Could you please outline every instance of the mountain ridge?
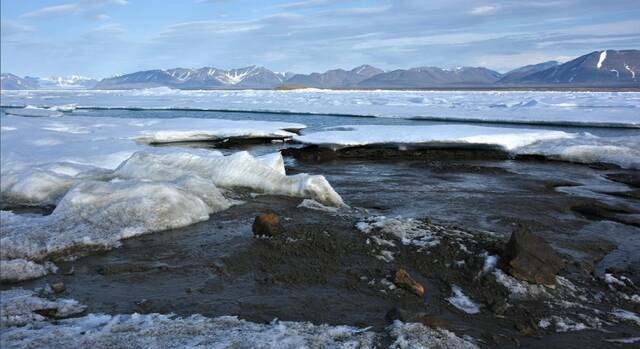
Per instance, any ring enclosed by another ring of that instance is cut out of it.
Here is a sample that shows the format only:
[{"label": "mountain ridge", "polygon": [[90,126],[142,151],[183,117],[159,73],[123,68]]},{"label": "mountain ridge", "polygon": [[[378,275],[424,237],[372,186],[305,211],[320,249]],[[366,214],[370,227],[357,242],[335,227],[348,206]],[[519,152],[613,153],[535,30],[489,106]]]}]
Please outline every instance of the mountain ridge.
[{"label": "mountain ridge", "polygon": [[134,89],[160,87],[166,87],[178,89],[253,89],[310,88],[345,89],[354,88],[441,88],[568,87],[640,87],[640,50],[605,50],[591,52],[564,63],[552,61],[523,66],[503,74],[484,67],[460,67],[449,69],[427,66],[387,71],[365,64],[349,70],[343,69],[332,69],[321,73],[317,72],[308,74],[278,73],[257,65],[226,70],[212,67],[190,68],[153,69],[114,76],[97,81],[93,79],[74,76],[63,78],[22,78],[9,73],[2,73],[2,89],[75,88],[118,89]]}]

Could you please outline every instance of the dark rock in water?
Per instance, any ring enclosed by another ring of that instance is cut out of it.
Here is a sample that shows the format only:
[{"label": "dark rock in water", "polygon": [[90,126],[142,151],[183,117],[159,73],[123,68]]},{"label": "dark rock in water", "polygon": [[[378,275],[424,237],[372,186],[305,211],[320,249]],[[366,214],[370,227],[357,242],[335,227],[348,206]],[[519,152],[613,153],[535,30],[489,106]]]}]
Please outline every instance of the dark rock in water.
[{"label": "dark rock in water", "polygon": [[393,282],[399,287],[409,291],[423,298],[425,291],[424,286],[419,283],[412,278],[405,269],[401,268],[396,271],[394,275]]},{"label": "dark rock in water", "polygon": [[403,322],[410,322],[421,323],[427,327],[436,328],[447,328],[449,323],[445,320],[436,316],[427,314],[423,312],[414,312],[407,310],[399,308],[393,308],[386,314],[385,319],[390,322],[395,320],[399,320]]},{"label": "dark rock in water", "polygon": [[537,284],[554,285],[556,281],[556,275],[560,269],[564,266],[564,260],[560,258],[550,245],[542,238],[530,232],[522,230],[517,230],[512,233],[511,237],[504,250],[501,258],[502,264],[502,268],[511,275],[519,279]]},{"label": "dark rock in water", "polygon": [[256,216],[252,228],[254,235],[259,236],[275,236],[283,234],[284,230],[277,215],[269,213]]},{"label": "dark rock in water", "polygon": [[51,284],[51,289],[56,293],[61,293],[65,291],[66,289],[66,288],[65,284],[61,281],[57,282],[55,282]]}]

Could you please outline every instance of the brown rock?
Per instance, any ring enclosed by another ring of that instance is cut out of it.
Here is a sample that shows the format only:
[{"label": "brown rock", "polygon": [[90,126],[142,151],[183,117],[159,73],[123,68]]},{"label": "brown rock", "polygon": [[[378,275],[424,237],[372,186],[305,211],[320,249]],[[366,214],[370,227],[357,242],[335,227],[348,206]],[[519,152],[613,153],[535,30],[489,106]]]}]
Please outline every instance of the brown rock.
[{"label": "brown rock", "polygon": [[280,235],[284,233],[284,229],[280,223],[280,221],[277,215],[269,213],[256,216],[252,228],[254,235],[259,236],[275,236]]},{"label": "brown rock", "polygon": [[405,269],[401,268],[396,271],[394,275],[393,282],[399,287],[409,291],[423,298],[425,291],[424,286],[415,281],[408,273]]},{"label": "brown rock", "polygon": [[554,285],[556,281],[556,275],[560,269],[564,267],[564,261],[543,238],[537,236],[530,232],[523,230],[513,231],[510,239],[503,252],[501,260],[502,268],[511,275],[519,279],[537,284]]}]

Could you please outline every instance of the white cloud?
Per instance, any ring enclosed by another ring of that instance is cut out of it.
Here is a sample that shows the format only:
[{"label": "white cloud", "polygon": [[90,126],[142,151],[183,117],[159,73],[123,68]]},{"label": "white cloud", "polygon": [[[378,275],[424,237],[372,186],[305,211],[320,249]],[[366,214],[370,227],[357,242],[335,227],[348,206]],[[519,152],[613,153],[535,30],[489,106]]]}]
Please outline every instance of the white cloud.
[{"label": "white cloud", "polygon": [[71,15],[81,14],[94,11],[107,5],[124,5],[128,4],[128,0],[82,0],[82,1],[51,6],[43,7],[36,10],[25,13],[19,17],[29,19],[42,18],[46,19]]},{"label": "white cloud", "polygon": [[44,7],[37,10],[26,13],[20,16],[22,18],[40,18],[61,16],[73,14],[78,12],[80,7],[77,3],[70,3],[66,4]]},{"label": "white cloud", "polygon": [[484,5],[486,6],[481,6],[473,8],[469,13],[472,15],[487,15],[495,13],[498,9],[498,7],[497,6],[489,5]]},{"label": "white cloud", "polygon": [[275,6],[284,9],[301,9],[317,7],[333,4],[339,2],[338,0],[305,0],[291,3],[282,4]]},{"label": "white cloud", "polygon": [[35,31],[35,28],[10,20],[0,20],[0,31],[3,37],[32,32]]}]

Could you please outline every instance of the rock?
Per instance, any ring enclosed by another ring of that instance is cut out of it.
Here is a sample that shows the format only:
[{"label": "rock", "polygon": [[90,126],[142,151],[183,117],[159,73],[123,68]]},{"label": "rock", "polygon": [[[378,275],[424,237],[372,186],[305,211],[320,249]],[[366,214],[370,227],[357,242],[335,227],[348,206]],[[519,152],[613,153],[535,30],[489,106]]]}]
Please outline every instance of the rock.
[{"label": "rock", "polygon": [[280,220],[277,215],[269,213],[256,216],[252,228],[254,235],[259,236],[275,236],[280,235],[284,233],[284,229],[280,223]]},{"label": "rock", "polygon": [[547,242],[542,238],[524,230],[518,230],[513,232],[501,256],[501,265],[504,270],[515,278],[533,283],[548,285],[555,285],[557,272],[564,267],[564,262]]},{"label": "rock", "polygon": [[425,291],[424,286],[415,281],[408,273],[405,269],[401,268],[396,271],[394,275],[393,282],[399,287],[409,291],[423,298]]},{"label": "rock", "polygon": [[399,320],[403,322],[412,322],[421,323],[427,327],[436,328],[447,328],[448,324],[447,321],[438,317],[421,312],[411,312],[411,311],[399,308],[393,308],[386,314],[385,319],[390,322],[392,322],[395,320]]},{"label": "rock", "polygon": [[56,293],[61,293],[65,291],[66,289],[66,288],[65,284],[61,281],[57,282],[55,282],[50,285],[52,290]]}]

